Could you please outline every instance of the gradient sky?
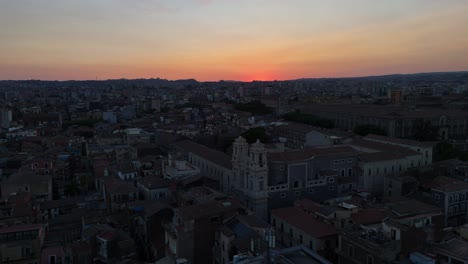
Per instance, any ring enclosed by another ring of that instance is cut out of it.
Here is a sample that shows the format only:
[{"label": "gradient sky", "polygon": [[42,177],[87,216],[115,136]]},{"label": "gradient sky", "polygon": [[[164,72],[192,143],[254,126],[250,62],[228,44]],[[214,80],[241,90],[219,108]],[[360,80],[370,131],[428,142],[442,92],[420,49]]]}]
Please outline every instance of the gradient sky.
[{"label": "gradient sky", "polygon": [[307,77],[329,77],[375,75],[397,73],[468,70],[468,1],[464,0],[173,0],[0,0],[0,79],[41,79],[56,80],[79,79],[140,78],[158,77],[171,79],[194,78],[201,80],[258,80],[289,79]]}]

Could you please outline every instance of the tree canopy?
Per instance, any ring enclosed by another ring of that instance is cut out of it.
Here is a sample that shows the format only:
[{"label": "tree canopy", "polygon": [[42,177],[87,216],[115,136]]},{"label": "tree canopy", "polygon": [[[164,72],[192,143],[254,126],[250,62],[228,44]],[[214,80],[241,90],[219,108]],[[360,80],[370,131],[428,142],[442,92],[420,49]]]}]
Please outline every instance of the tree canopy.
[{"label": "tree canopy", "polygon": [[418,120],[417,120],[415,124],[414,131],[414,139],[421,141],[437,141],[439,136],[437,127],[433,126],[430,121]]},{"label": "tree canopy", "polygon": [[386,131],[379,127],[374,125],[359,125],[354,128],[353,132],[361,136],[365,136],[369,134],[384,135],[384,136],[386,135]]},{"label": "tree canopy", "polygon": [[446,141],[442,141],[440,142],[434,146],[433,155],[434,162],[451,159],[457,159],[464,160],[464,161],[468,160],[468,153],[460,150],[455,147],[450,143]]},{"label": "tree canopy", "polygon": [[235,109],[242,111],[249,112],[253,115],[264,115],[271,114],[273,113],[273,109],[269,107],[268,107],[259,101],[253,101],[251,102],[243,103],[239,103],[235,104]]},{"label": "tree canopy", "polygon": [[334,128],[334,124],[332,120],[324,119],[320,118],[313,115],[301,113],[300,111],[294,111],[296,112],[291,112],[286,114],[283,116],[286,120],[315,126],[325,128]]},{"label": "tree canopy", "polygon": [[261,141],[259,142],[266,143],[268,138],[265,129],[260,127],[255,127],[257,128],[252,128],[248,130],[241,134],[241,136],[245,138],[248,143],[251,144],[257,141],[257,139]]}]

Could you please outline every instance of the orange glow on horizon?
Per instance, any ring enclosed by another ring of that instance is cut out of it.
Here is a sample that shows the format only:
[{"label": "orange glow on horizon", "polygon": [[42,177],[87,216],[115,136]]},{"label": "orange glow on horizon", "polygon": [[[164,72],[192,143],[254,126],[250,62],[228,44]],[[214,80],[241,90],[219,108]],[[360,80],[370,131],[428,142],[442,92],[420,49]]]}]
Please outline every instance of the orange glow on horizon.
[{"label": "orange glow on horizon", "polygon": [[[468,34],[460,34],[466,32],[468,5],[460,1],[415,0],[375,1],[366,0],[354,1],[331,0],[327,1],[296,0],[294,5],[286,1],[250,0],[226,1],[208,1],[200,5],[200,0],[156,1],[115,1],[111,0],[89,1],[60,1],[53,0],[25,6],[24,1],[0,1],[0,31],[2,38],[0,49],[0,80],[25,80],[30,79],[53,80],[101,80],[127,78],[195,79],[201,81],[235,80],[248,82],[255,81],[289,80],[303,78],[327,78],[441,71],[468,71]],[[296,14],[286,18],[285,11]]]}]

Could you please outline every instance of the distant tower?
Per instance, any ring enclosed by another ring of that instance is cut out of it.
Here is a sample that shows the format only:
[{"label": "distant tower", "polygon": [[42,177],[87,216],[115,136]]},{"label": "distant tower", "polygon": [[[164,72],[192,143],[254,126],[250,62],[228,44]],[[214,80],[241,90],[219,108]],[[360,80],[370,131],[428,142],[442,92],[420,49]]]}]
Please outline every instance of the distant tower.
[{"label": "distant tower", "polygon": [[241,98],[245,96],[245,87],[239,87],[238,89],[238,93]]},{"label": "distant tower", "polygon": [[12,111],[8,109],[2,109],[0,110],[1,114],[0,118],[1,122],[1,127],[6,129],[10,127],[12,120]]}]

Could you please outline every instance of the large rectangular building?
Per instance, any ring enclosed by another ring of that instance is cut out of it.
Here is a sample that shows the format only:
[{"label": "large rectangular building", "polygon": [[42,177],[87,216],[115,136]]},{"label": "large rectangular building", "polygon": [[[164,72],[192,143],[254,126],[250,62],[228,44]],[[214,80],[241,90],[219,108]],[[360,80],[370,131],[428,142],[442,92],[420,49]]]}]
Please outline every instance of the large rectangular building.
[{"label": "large rectangular building", "polygon": [[347,130],[353,130],[356,126],[363,125],[375,125],[385,130],[387,135],[391,137],[410,138],[414,136],[417,130],[418,121],[431,122],[431,125],[437,128],[441,139],[449,139],[466,138],[468,135],[468,111],[449,109],[423,109],[409,110],[402,107],[396,106],[362,105],[356,104],[343,104],[339,105],[335,104],[321,104],[311,105],[298,106],[304,113],[311,114],[315,116],[334,121],[335,127]]}]

